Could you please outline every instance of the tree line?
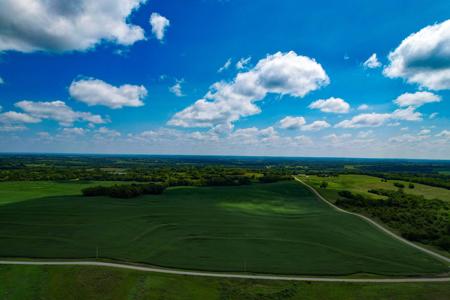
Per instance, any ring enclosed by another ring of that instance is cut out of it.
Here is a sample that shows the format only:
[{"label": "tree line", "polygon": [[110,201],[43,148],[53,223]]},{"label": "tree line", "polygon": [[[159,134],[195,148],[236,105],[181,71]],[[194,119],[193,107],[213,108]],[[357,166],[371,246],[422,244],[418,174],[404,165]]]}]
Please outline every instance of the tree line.
[{"label": "tree line", "polygon": [[340,198],[336,201],[336,205],[342,208],[362,213],[370,216],[381,221],[390,227],[398,231],[406,239],[436,246],[450,252],[450,203],[437,199],[428,200],[421,196],[404,193],[402,189],[395,191],[380,189],[373,189],[368,192],[387,197],[384,199],[373,199],[359,194],[355,194],[349,191],[339,191]]}]

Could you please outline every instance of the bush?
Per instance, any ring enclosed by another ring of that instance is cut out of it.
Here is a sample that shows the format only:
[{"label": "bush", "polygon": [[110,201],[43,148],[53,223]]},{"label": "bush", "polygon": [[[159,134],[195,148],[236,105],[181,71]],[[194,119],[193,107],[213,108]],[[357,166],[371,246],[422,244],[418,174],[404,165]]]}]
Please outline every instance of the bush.
[{"label": "bush", "polygon": [[404,188],[405,187],[404,184],[398,182],[394,182],[394,186],[400,188]]},{"label": "bush", "polygon": [[328,186],[328,182],[324,181],[323,180],[320,186],[320,188],[326,189]]},{"label": "bush", "polygon": [[415,187],[416,186],[412,183],[409,183],[408,187],[411,189],[414,189]]}]

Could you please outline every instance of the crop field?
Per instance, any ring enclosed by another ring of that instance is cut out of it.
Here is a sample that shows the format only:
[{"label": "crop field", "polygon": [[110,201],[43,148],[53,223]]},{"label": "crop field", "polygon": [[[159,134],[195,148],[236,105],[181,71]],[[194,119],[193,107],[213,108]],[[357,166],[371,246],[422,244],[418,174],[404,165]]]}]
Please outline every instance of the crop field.
[{"label": "crop field", "polygon": [[448,299],[449,283],[400,283],[388,284],[366,283],[335,283],[270,281],[235,279],[221,279],[150,273],[109,268],[61,266],[0,266],[0,299],[17,300],[30,300],[39,299],[54,300],[65,299],[102,300],[179,299],[200,299],[217,300],[221,299],[240,300],[244,299],[257,300],[263,299],[268,300],[325,299],[329,300],[354,299],[364,299],[368,300],[389,299],[404,300],[408,299],[425,300],[431,299],[438,300]]},{"label": "crop field", "polygon": [[[68,188],[66,183],[57,188],[58,183],[44,184],[37,194],[32,193],[39,183],[20,182],[20,190],[14,187],[9,189],[16,202],[5,203],[8,199],[8,183],[2,183],[0,214],[0,257],[75,258],[105,258],[146,263],[169,267],[204,270],[292,274],[337,275],[355,274],[412,275],[447,272],[449,268],[437,260],[387,236],[359,218],[337,212],[318,200],[301,184],[294,182],[283,182],[233,187],[181,187],[168,189],[162,195],[141,197],[130,199],[118,199],[103,197],[85,197],[73,195],[80,185],[75,183],[73,188]],[[47,187],[49,191],[45,197]]]},{"label": "crop field", "polygon": [[346,190],[375,198],[384,197],[367,192],[371,189],[379,189],[396,190],[398,189],[393,183],[402,183],[405,187],[403,192],[417,195],[421,195],[428,199],[433,199],[435,198],[446,201],[450,201],[450,190],[443,188],[414,183],[414,189],[408,188],[408,182],[397,180],[388,180],[387,182],[383,182],[380,178],[371,176],[361,175],[341,175],[334,177],[320,177],[312,175],[312,176],[303,177],[307,182],[309,184],[319,189],[320,185],[324,181],[328,183],[327,191],[322,190],[321,193],[322,193],[331,199],[335,199],[337,195],[336,191]]}]

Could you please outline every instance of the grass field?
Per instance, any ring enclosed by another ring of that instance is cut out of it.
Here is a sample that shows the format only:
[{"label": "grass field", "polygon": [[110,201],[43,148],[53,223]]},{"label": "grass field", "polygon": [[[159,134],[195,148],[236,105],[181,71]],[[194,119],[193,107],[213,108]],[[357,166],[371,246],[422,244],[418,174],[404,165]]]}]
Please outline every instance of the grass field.
[{"label": "grass field", "polygon": [[384,197],[367,192],[371,189],[381,189],[396,190],[399,189],[393,185],[396,182],[405,184],[404,192],[417,195],[421,195],[428,199],[432,199],[437,198],[446,201],[450,201],[450,190],[442,188],[429,186],[421,184],[414,183],[415,188],[413,189],[408,188],[408,182],[397,180],[389,180],[386,182],[381,181],[381,179],[376,177],[363,175],[338,175],[340,176],[332,177],[303,176],[307,183],[320,190],[320,184],[324,181],[328,183],[327,191],[322,191],[320,192],[327,196],[332,200],[336,200],[337,196],[337,191],[346,190],[375,198]]},{"label": "grass field", "polygon": [[107,268],[87,267],[80,267],[14,266],[0,266],[0,299],[9,300],[32,300],[36,299],[57,300],[62,299],[71,300],[80,299],[84,300],[97,299],[109,300],[174,299],[243,300],[271,300],[320,299],[324,300],[357,299],[375,300],[382,299],[394,299],[399,300],[414,299],[418,300],[425,299],[441,300],[448,299],[450,288],[450,283],[404,283],[386,284],[294,282],[204,278],[140,272]]},{"label": "grass field", "polygon": [[[292,274],[337,275],[359,273],[371,273],[387,275],[400,275],[444,272],[448,270],[442,263],[385,235],[357,217],[336,212],[317,199],[301,184],[294,182],[283,182],[272,184],[256,184],[248,186],[203,188],[185,187],[169,189],[161,196],[149,196],[125,200],[99,197],[63,196],[42,197],[44,192],[40,190],[37,198],[0,205],[0,257],[91,258],[96,256],[97,248],[100,257],[147,263],[164,266],[190,269]],[[23,182],[20,189],[24,194],[31,195],[29,189],[34,189],[36,184]],[[19,192],[10,188],[17,199]],[[7,193],[3,193],[2,198],[8,198]],[[1,190],[9,183],[2,183]],[[57,188],[50,185],[52,191]]]},{"label": "grass field", "polygon": [[122,182],[98,181],[87,182],[79,181],[56,182],[46,181],[30,181],[26,182],[20,181],[14,182],[0,182],[0,205],[27,200],[43,197],[62,195],[80,195],[82,189],[90,186],[103,185],[111,185],[117,183],[124,183]]}]

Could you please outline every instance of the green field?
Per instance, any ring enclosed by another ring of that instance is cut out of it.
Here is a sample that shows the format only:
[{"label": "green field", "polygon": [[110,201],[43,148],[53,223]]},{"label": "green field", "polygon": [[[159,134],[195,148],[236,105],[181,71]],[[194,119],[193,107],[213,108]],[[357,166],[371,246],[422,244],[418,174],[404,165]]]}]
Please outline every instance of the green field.
[{"label": "green field", "polygon": [[40,181],[15,181],[11,182],[0,182],[0,206],[9,203],[16,202],[44,197],[63,195],[80,195],[82,189],[86,187],[100,185],[105,185],[105,186],[124,182],[98,181],[87,182],[81,181],[68,181],[62,182]]},{"label": "green field", "polygon": [[[78,258],[95,258],[98,249],[99,257],[128,261],[141,262],[170,267],[205,270],[293,274],[338,275],[361,273],[393,275],[436,273],[449,271],[442,263],[385,235],[357,217],[336,212],[313,196],[304,186],[295,182],[282,182],[271,184],[258,184],[236,187],[189,187],[171,188],[162,195],[141,197],[127,200],[101,197],[61,196],[42,197],[45,191],[39,190],[38,198],[0,205],[0,257]],[[14,199],[20,198],[17,194],[31,195],[37,183],[22,182],[20,190],[8,187],[9,183],[0,183],[0,190],[13,190]],[[2,198],[8,198],[8,193],[3,193]],[[52,192],[58,189],[50,184]],[[84,185],[74,184],[79,188]]]},{"label": "green field", "polygon": [[450,283],[403,283],[387,284],[365,283],[329,283],[272,281],[229,279],[220,279],[161,274],[107,268],[60,266],[0,266],[0,299],[11,300],[32,300],[36,299],[57,300],[63,299],[70,300],[80,299],[85,300],[109,300],[174,299],[243,300],[271,300],[320,299],[324,300],[359,299],[373,300],[384,299],[395,299],[399,300],[414,299],[418,300],[425,299],[441,300],[448,299],[450,288]]},{"label": "green field", "polygon": [[386,182],[381,181],[381,179],[377,177],[362,175],[341,175],[333,177],[320,177],[313,175],[301,177],[309,184],[318,189],[323,181],[328,182],[327,191],[320,191],[331,200],[335,200],[337,197],[337,191],[347,190],[352,192],[357,193],[374,198],[378,198],[383,197],[367,192],[371,189],[378,189],[397,190],[398,188],[394,186],[395,182],[401,183],[405,185],[404,192],[416,195],[421,195],[428,199],[433,199],[435,198],[446,201],[450,201],[450,190],[416,183],[414,183],[415,188],[412,189],[408,188],[408,182],[397,180],[389,180]]}]

